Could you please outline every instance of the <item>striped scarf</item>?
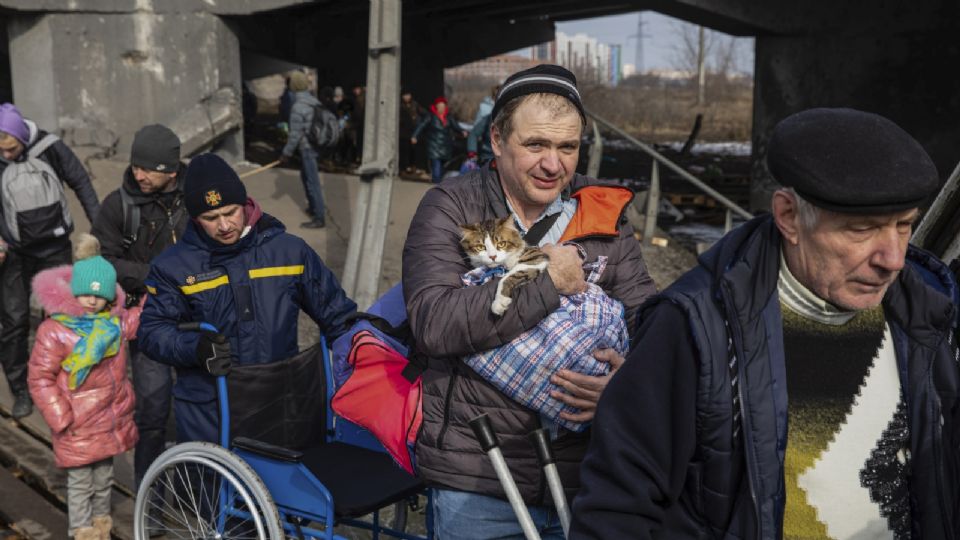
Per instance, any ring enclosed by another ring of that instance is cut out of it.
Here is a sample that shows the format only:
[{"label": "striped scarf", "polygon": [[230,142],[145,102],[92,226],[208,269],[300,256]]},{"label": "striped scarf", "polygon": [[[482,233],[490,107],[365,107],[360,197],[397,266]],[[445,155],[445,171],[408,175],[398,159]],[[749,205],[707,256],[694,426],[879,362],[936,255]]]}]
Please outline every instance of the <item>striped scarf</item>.
[{"label": "striped scarf", "polygon": [[61,367],[69,373],[68,386],[70,390],[75,390],[81,386],[92,368],[98,364],[103,358],[114,356],[119,352],[121,344],[121,331],[119,318],[109,312],[102,312],[94,314],[86,314],[80,317],[75,317],[63,314],[53,314],[51,318],[76,333],[80,338],[69,355],[61,363]]}]

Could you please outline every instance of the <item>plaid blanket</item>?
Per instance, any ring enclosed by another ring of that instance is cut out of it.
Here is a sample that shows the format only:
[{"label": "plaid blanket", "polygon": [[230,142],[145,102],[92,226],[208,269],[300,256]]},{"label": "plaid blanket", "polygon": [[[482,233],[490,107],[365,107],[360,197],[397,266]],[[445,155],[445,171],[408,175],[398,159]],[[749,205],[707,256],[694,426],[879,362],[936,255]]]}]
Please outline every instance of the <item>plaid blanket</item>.
[{"label": "plaid blanket", "polygon": [[[596,360],[591,354],[599,348],[612,348],[624,356],[628,349],[628,336],[622,303],[611,298],[596,284],[606,265],[606,257],[599,257],[597,261],[586,265],[588,287],[585,292],[570,296],[560,296],[560,308],[545,318],[536,326],[500,347],[465,357],[465,363],[504,394],[563,427],[576,432],[585,430],[588,424],[571,422],[560,417],[561,412],[580,412],[549,396],[551,390],[561,389],[548,380],[556,372],[565,369],[592,376],[606,375],[610,365]],[[505,274],[504,268],[479,268],[462,276],[463,283],[468,286],[478,285]]]}]

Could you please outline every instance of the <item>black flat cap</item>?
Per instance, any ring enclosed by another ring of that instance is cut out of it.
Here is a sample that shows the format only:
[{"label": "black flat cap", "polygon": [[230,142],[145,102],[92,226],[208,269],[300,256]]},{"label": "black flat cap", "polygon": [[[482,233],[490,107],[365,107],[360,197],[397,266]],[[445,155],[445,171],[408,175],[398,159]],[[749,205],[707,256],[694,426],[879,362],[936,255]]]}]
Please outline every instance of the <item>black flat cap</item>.
[{"label": "black flat cap", "polygon": [[806,200],[818,207],[837,212],[852,214],[875,214],[897,212],[921,206],[937,191],[940,182],[937,170],[930,157],[918,142],[893,122],[876,114],[845,108],[815,108],[791,115],[775,126],[768,148],[767,161],[771,174],[783,186],[792,188]]}]

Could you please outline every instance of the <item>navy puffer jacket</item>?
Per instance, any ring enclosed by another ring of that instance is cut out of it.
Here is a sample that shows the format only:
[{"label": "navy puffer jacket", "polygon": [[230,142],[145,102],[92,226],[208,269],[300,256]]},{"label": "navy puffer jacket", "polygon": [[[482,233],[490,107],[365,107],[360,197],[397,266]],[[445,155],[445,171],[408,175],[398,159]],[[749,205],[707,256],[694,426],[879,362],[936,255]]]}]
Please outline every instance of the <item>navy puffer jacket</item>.
[{"label": "navy puffer jacket", "polygon": [[298,353],[297,328],[299,311],[303,310],[318,324],[323,335],[331,342],[346,330],[345,318],[357,310],[355,303],[346,296],[332,272],[323,263],[315,251],[300,238],[285,232],[284,226],[272,216],[260,213],[259,207],[250,199],[246,209],[252,230],[235,244],[223,245],[211,240],[194,221],[188,225],[182,241],[166,250],[153,261],[146,283],[150,294],[144,307],[138,337],[141,350],[158,361],[178,367],[178,376],[174,392],[176,398],[198,403],[212,401],[216,396],[212,377],[197,368],[196,351],[199,333],[178,331],[177,323],[189,321],[209,322],[227,336],[237,365],[270,363],[290,358]]}]

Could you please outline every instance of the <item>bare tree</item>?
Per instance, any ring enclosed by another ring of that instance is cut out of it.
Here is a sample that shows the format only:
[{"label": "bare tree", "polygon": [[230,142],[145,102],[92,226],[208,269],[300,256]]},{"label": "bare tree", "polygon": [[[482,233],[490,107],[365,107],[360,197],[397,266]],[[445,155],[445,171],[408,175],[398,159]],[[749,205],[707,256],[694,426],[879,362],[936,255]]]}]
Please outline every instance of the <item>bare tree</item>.
[{"label": "bare tree", "polygon": [[709,80],[718,78],[725,79],[731,74],[739,70],[742,53],[741,42],[731,36],[686,23],[679,22],[672,25],[680,41],[673,47],[672,63],[675,69],[687,73],[698,86],[697,99],[698,106],[705,103],[705,86]]}]

